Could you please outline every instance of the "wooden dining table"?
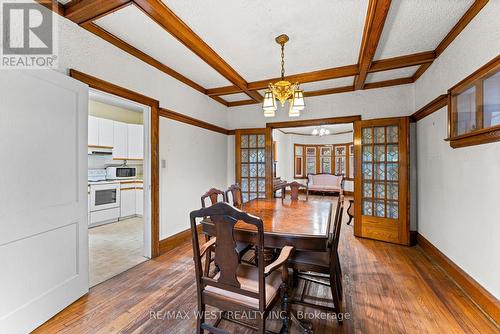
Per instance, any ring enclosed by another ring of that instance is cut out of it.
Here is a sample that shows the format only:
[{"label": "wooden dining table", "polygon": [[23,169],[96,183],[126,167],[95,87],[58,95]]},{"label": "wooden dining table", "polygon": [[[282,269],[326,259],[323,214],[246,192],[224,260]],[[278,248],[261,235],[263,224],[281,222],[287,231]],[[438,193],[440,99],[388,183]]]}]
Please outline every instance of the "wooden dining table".
[{"label": "wooden dining table", "polygon": [[[259,199],[253,200],[242,205],[241,210],[256,216],[262,219],[264,228],[264,246],[270,248],[281,248],[285,246],[294,246],[296,250],[311,251],[326,251],[331,226],[332,206],[332,202],[311,200],[305,201],[301,200],[297,201],[292,201],[288,199],[274,199]],[[235,226],[234,232],[234,236],[237,241],[252,243],[256,242],[256,228],[242,222],[238,222]],[[213,236],[215,235],[215,228],[209,218],[202,221],[202,229],[204,233]]]}]

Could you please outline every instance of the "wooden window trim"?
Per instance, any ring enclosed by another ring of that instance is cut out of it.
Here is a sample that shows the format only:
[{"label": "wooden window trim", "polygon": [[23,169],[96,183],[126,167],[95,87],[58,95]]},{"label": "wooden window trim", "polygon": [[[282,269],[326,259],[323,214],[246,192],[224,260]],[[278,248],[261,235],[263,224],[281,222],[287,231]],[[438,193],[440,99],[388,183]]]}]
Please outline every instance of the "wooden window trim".
[{"label": "wooden window trim", "polygon": [[[488,78],[500,71],[500,56],[496,56],[495,58],[458,83],[449,90],[448,115],[448,138],[444,140],[451,142],[450,143],[451,148],[458,148],[500,141],[500,125],[484,128],[483,115],[483,82]],[[476,88],[476,123],[477,129],[461,135],[454,135],[455,131],[455,124],[457,96],[473,86]]]}]

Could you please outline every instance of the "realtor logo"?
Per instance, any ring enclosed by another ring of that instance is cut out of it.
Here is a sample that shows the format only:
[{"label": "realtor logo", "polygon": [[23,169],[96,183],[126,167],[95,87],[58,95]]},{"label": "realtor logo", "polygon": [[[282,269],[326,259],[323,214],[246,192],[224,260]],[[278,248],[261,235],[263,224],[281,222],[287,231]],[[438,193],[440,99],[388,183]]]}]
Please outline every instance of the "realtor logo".
[{"label": "realtor logo", "polygon": [[55,68],[57,57],[55,53],[57,49],[55,44],[56,20],[56,15],[50,10],[38,4],[31,1],[14,0],[0,0],[1,4],[2,13],[1,17],[2,33],[1,59],[0,68],[9,69],[38,69]]}]

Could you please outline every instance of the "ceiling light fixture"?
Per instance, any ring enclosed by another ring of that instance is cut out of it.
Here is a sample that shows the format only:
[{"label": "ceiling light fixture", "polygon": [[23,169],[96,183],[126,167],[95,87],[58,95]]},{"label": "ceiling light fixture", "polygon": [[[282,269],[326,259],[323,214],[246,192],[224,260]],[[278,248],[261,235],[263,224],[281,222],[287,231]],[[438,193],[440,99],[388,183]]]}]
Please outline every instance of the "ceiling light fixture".
[{"label": "ceiling light fixture", "polygon": [[293,84],[285,80],[284,59],[284,44],[289,41],[289,37],[285,33],[275,38],[277,43],[281,46],[281,80],[275,83],[269,83],[269,89],[264,93],[263,109],[265,117],[274,117],[277,109],[276,99],[280,101],[282,107],[284,107],[286,101],[289,100],[289,117],[296,117],[300,116],[300,111],[304,110],[305,106],[304,95],[302,90],[300,90],[298,81]]},{"label": "ceiling light fixture", "polygon": [[329,133],[331,132],[327,129],[320,127],[322,128],[314,128],[311,134],[315,136],[323,136],[331,134]]}]

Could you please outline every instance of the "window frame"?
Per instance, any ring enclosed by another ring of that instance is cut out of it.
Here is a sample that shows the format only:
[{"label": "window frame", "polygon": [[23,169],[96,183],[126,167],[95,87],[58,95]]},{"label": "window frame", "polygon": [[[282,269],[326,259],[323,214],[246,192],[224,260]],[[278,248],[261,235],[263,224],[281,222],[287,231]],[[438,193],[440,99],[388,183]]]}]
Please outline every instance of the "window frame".
[{"label": "window frame", "polygon": [[[500,125],[484,128],[484,100],[483,89],[484,81],[490,77],[496,74],[500,71],[500,56],[496,56],[493,60],[489,62],[448,90],[448,137],[445,141],[449,141],[452,148],[458,148],[500,141]],[[455,121],[457,114],[457,96],[471,88],[475,86],[476,125],[476,129],[464,134],[454,135],[457,131]]]}]

